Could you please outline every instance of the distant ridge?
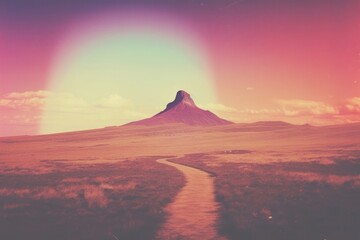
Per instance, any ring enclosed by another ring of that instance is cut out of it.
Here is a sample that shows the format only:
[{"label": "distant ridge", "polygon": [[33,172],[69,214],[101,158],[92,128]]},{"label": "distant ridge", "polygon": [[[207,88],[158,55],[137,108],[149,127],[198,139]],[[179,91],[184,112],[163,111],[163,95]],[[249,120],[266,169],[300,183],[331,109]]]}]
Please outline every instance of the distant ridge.
[{"label": "distant ridge", "polygon": [[172,123],[182,123],[187,125],[198,126],[211,126],[232,124],[232,122],[221,118],[209,111],[201,109],[197,107],[190,95],[190,94],[183,90],[177,91],[177,93],[174,101],[168,103],[165,109],[152,117],[138,121],[132,122],[125,125],[156,125]]}]

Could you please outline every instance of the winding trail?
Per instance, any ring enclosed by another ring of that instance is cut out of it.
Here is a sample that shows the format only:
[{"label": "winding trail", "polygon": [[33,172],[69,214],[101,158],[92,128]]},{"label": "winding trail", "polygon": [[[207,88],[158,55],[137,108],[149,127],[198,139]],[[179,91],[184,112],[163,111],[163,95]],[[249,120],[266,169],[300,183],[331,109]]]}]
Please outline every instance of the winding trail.
[{"label": "winding trail", "polygon": [[216,224],[218,217],[218,205],[215,199],[213,178],[207,173],[201,170],[168,161],[165,159],[159,159],[157,162],[174,167],[183,173],[187,181],[185,186],[181,190],[176,197],[175,200],[166,207],[166,211],[169,215],[169,217],[164,224],[158,233],[158,239],[170,240],[174,239],[178,240],[183,239],[202,239],[213,240],[225,239],[217,234]]}]

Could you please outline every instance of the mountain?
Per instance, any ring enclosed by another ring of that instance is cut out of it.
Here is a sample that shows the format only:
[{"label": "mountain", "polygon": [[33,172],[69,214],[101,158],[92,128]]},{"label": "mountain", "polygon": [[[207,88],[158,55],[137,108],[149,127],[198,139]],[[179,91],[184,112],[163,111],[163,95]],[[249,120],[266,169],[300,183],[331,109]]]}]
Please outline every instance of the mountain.
[{"label": "mountain", "polygon": [[219,117],[213,113],[209,111],[201,109],[197,107],[190,95],[190,94],[180,89],[177,93],[174,101],[168,103],[165,109],[159,113],[150,118],[145,119],[138,121],[132,122],[126,125],[156,125],[172,123],[182,123],[187,125],[200,126],[210,126],[232,124],[232,122],[226,120]]}]

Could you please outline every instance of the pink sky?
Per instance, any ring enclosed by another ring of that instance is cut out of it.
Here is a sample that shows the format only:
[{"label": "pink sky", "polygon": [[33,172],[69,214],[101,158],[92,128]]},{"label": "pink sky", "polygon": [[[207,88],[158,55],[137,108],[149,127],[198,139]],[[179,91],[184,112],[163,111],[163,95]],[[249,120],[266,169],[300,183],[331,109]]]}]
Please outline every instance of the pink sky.
[{"label": "pink sky", "polygon": [[[356,1],[277,1],[196,1],[191,4],[170,4],[160,0],[152,5],[145,5],[150,10],[163,11],[184,20],[192,29],[196,31],[208,53],[211,69],[215,77],[216,103],[209,103],[208,108],[225,117],[238,122],[247,122],[263,120],[281,120],[296,123],[333,124],[360,121],[360,14],[360,7]],[[82,21],[94,13],[131,5],[125,1],[121,4],[96,2],[84,6],[79,0],[72,3],[57,3],[52,6],[34,1],[8,0],[0,4],[0,36],[0,135],[37,134],[44,98],[48,95],[46,87],[56,51],[60,46],[65,33],[81,19]],[[131,7],[135,10],[140,3]]]}]

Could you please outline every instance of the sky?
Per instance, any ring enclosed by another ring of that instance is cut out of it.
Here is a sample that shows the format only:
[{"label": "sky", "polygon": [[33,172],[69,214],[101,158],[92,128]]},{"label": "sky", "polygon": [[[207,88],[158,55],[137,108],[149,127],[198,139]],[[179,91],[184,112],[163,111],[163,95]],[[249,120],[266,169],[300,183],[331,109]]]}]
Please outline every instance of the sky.
[{"label": "sky", "polygon": [[198,105],[234,122],[284,121],[296,124],[309,123],[315,125],[342,124],[360,121],[360,1],[340,0],[208,0],[101,1],[97,0],[80,1],[4,0],[0,2],[0,136],[38,134],[89,129],[117,125],[151,116],[164,108],[175,96],[176,91],[182,89],[188,91]]}]

